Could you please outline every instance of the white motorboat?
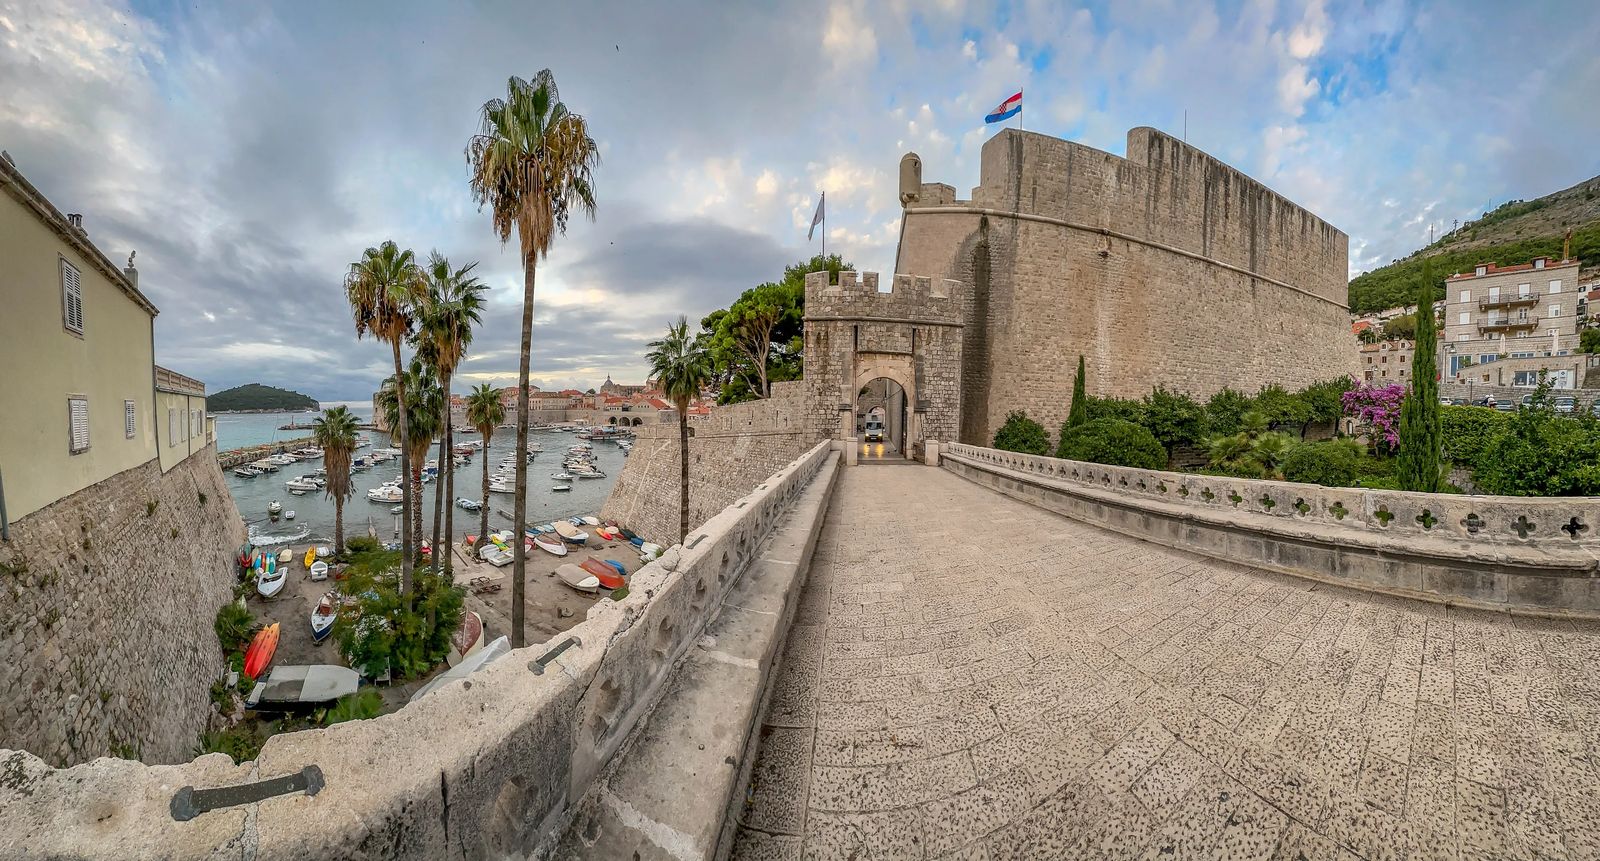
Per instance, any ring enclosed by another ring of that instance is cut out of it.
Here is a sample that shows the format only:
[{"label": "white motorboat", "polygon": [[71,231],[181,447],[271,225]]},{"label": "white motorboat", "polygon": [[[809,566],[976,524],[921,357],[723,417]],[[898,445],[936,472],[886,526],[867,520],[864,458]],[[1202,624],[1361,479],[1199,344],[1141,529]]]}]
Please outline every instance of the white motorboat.
[{"label": "white motorboat", "polygon": [[325,639],[330,634],[337,619],[337,613],[341,600],[338,591],[331,591],[324,594],[318,603],[311,612],[310,623],[313,640],[319,643]]},{"label": "white motorboat", "polygon": [[394,515],[399,515],[403,514],[404,510],[404,505],[396,505],[390,509],[390,513]]},{"label": "white motorboat", "polygon": [[491,481],[487,489],[492,493],[515,493],[516,491],[514,484]]},{"label": "white motorboat", "polygon": [[593,527],[601,525],[601,521],[595,516],[573,517],[574,525],[578,525],[580,520],[582,525],[584,525]]},{"label": "white motorboat", "polygon": [[559,472],[555,473],[552,473],[550,477],[558,481],[571,481],[575,478],[572,474],[565,472]]},{"label": "white motorboat", "polygon": [[491,545],[486,545],[479,553],[480,557],[486,562],[496,567],[503,567],[510,564],[514,561],[513,553]]},{"label": "white motorboat", "polygon": [[284,516],[286,520],[291,521],[295,520],[296,516],[296,510],[288,510],[284,512]]},{"label": "white motorboat", "polygon": [[390,504],[402,502],[404,498],[404,492],[396,485],[384,485],[367,491],[367,496],[370,501],[379,503]]},{"label": "white motorboat", "polygon": [[482,504],[480,500],[474,500],[463,497],[456,499],[455,503],[459,507],[468,511],[478,511],[482,509]]},{"label": "white motorboat", "polygon": [[314,491],[320,488],[314,477],[310,476],[301,476],[291,479],[286,482],[286,488],[292,492],[297,491],[302,493]]},{"label": "white motorboat", "polygon": [[330,556],[332,552],[331,548],[324,546],[317,546],[315,555],[319,559],[324,559]]},{"label": "white motorboat", "polygon": [[270,502],[267,508],[269,515],[275,516],[282,512],[282,504],[275,500]]},{"label": "white motorboat", "polygon": [[553,523],[556,534],[560,536],[562,540],[572,544],[581,545],[585,544],[589,537],[587,533],[566,521],[557,521]]},{"label": "white motorboat", "polygon": [[572,490],[572,486],[568,484],[558,484],[551,487],[551,492],[566,492]]},{"label": "white motorboat", "polygon": [[572,563],[563,563],[556,571],[557,577],[566,585],[578,591],[591,594],[598,592],[600,586],[598,578]]},{"label": "white motorboat", "polygon": [[233,470],[233,474],[242,478],[252,478],[261,474],[261,471],[252,468],[248,466],[242,466]]},{"label": "white motorboat", "polygon": [[564,542],[554,535],[539,533],[534,533],[531,537],[532,543],[537,547],[557,557],[563,557],[568,554],[568,550]]},{"label": "white motorboat", "polygon": [[581,479],[591,479],[604,478],[606,474],[600,470],[594,469],[577,471],[572,474]]}]

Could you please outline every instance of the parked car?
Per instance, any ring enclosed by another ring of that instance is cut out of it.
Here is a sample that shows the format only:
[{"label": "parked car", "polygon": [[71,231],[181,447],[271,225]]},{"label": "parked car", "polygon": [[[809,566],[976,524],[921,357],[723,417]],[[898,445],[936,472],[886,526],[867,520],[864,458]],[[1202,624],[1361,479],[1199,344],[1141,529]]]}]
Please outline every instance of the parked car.
[{"label": "parked car", "polygon": [[1497,406],[1495,399],[1490,395],[1486,395],[1473,401],[1473,405],[1493,408]]},{"label": "parked car", "polygon": [[1509,402],[1495,402],[1490,404],[1495,410],[1508,412],[1513,411],[1514,405]]},{"label": "parked car", "polygon": [[1591,413],[1597,417],[1600,417],[1600,400],[1596,400],[1591,406]]},{"label": "parked car", "polygon": [[1520,400],[1521,406],[1526,407],[1531,407],[1533,400],[1533,394],[1524,394]]},{"label": "parked car", "polygon": [[1576,411],[1577,404],[1576,399],[1572,397],[1565,396],[1563,397],[1558,397],[1554,399],[1554,408],[1556,412],[1569,414]]}]

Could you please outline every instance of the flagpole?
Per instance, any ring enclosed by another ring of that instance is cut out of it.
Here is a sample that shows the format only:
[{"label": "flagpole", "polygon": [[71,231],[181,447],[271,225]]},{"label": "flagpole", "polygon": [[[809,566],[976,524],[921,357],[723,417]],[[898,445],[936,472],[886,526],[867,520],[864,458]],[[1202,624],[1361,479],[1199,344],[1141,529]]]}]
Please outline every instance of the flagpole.
[{"label": "flagpole", "polygon": [[819,195],[819,204],[822,210],[822,223],[823,231],[821,239],[821,249],[824,260],[824,265],[826,265],[826,221],[825,190]]}]

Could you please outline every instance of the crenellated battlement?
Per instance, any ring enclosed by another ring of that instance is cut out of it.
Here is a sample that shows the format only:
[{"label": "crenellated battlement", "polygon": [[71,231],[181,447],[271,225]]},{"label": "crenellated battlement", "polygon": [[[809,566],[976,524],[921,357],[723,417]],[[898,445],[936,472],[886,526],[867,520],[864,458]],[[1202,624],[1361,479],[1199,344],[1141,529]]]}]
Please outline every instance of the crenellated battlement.
[{"label": "crenellated battlement", "polygon": [[962,316],[961,301],[964,295],[964,286],[960,281],[907,274],[895,274],[884,290],[878,272],[840,271],[837,284],[830,283],[828,271],[807,273],[805,283],[807,318],[919,319],[960,325]]}]

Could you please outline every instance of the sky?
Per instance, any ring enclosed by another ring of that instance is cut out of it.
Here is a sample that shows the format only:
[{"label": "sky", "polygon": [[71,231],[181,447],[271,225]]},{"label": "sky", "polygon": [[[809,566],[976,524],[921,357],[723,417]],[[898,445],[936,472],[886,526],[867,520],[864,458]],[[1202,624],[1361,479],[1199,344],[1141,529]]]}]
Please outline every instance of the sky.
[{"label": "sky", "polygon": [[156,360],[218,390],[250,381],[285,386],[324,400],[366,399],[393,367],[387,346],[356,338],[340,284],[349,264],[382,240],[478,266],[490,303],[456,385],[515,383],[523,279],[514,244],[503,249],[468,192],[465,147],[486,100],[505,93],[507,78],[552,69],[567,107],[586,118],[601,150],[595,221],[575,220],[539,267],[532,363],[535,384],[561,388],[643,380],[645,345],[681,313],[697,319],[818,250],[806,235],[819,190],[828,192],[827,245],[865,272],[891,270],[898,231],[897,162],[910,149],[922,155],[925,181],[975,186],[986,111],[1022,87],[1025,127],[1122,154],[1128,129],[1146,124],[1182,135],[1347,232],[1354,275],[1426,244],[1429,225],[1469,219],[1508,199],[1537,197],[1600,174],[1600,12],[1590,0],[1521,3],[1396,0],[1119,0],[1095,3],[823,0],[815,3],[409,2],[172,3],[159,0],[0,0],[0,146],[62,211],[82,212],[92,240],[119,264],[136,249],[142,289],[158,307]]}]

